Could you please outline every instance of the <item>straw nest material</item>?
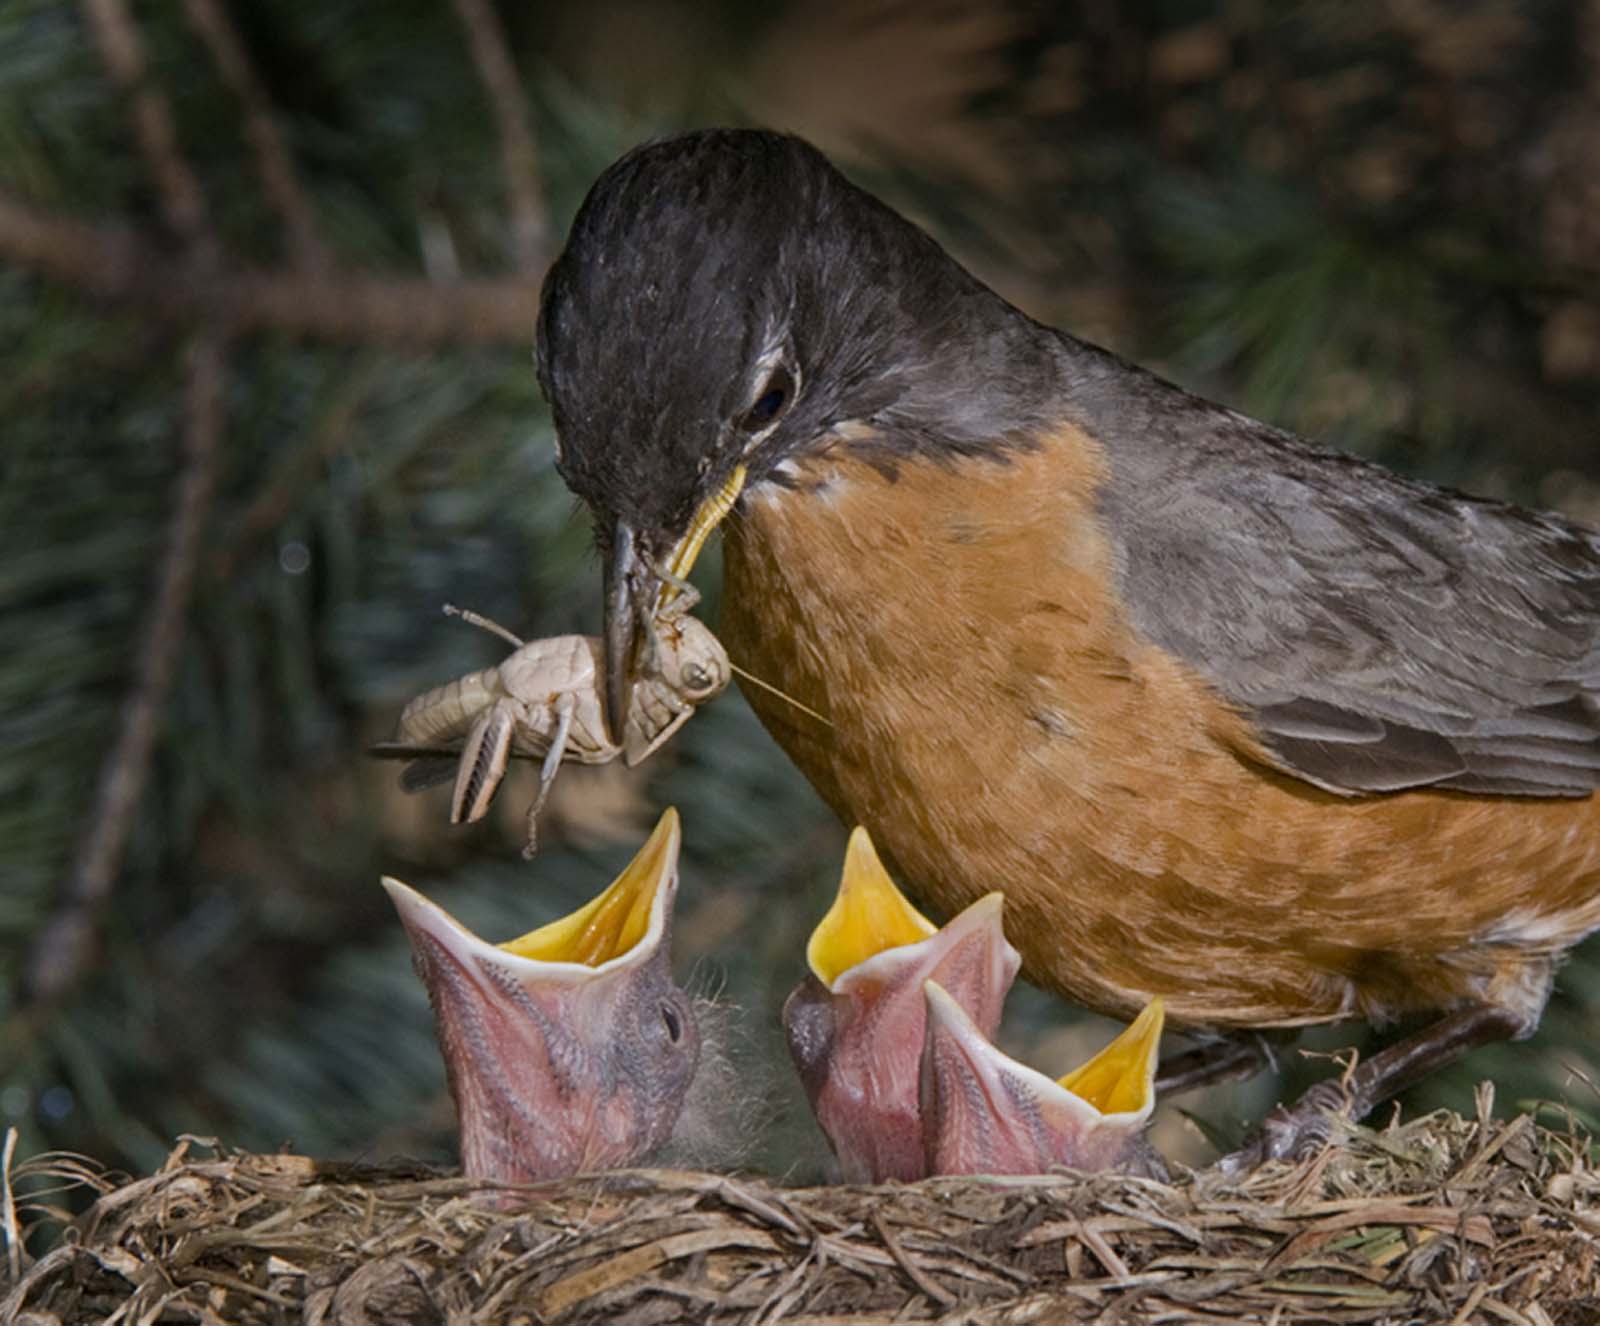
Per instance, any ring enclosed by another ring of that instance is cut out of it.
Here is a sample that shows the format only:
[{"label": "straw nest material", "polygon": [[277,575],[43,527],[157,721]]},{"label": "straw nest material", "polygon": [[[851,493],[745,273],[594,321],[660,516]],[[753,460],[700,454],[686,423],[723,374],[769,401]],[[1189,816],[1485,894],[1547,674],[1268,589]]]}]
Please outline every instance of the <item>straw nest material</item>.
[{"label": "straw nest material", "polygon": [[[1588,1323],[1600,1321],[1600,1178],[1585,1137],[1491,1116],[1486,1090],[1475,1120],[1444,1112],[1379,1132],[1362,1130],[1301,1164],[1273,1163],[1235,1181],[1204,1171],[1175,1186],[1115,1176],[937,1180],[903,1186],[787,1189],[759,1179],[667,1170],[635,1170],[538,1186],[515,1211],[494,1211],[467,1181],[411,1170],[338,1168],[293,1155],[234,1154],[187,1138],[155,1176],[119,1184],[70,1159],[43,1157],[17,1168],[4,1194],[10,1260],[0,1321],[26,1326],[66,1323],[393,1323],[680,1322],[1051,1322]],[[19,1230],[49,1197],[23,1195],[43,1177],[97,1189],[95,1204],[31,1266],[18,1244]]]}]

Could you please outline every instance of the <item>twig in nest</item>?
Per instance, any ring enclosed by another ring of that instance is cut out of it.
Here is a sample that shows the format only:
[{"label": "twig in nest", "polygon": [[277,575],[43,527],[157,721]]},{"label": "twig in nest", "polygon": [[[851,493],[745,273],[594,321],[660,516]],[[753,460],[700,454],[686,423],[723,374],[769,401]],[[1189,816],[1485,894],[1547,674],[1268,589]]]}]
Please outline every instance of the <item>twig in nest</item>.
[{"label": "twig in nest", "polygon": [[0,1226],[5,1236],[10,1281],[13,1285],[20,1280],[23,1249],[12,1184],[12,1165],[19,1131],[11,1126],[6,1133],[3,1151],[0,1155]]},{"label": "twig in nest", "polygon": [[[183,1285],[211,1320],[257,1320],[268,1301],[297,1318],[391,1320],[398,1314],[386,1291],[397,1270],[432,1303],[485,1326],[525,1321],[534,1308],[567,1323],[689,1316],[746,1321],[1114,1320],[1136,1326],[1176,1321],[1322,1321],[1375,1326],[1402,1320],[1549,1323],[1592,1319],[1600,1253],[1592,1207],[1600,1180],[1583,1147],[1530,1125],[1526,1156],[1502,1148],[1465,1184],[1459,1174],[1485,1138],[1478,1126],[1444,1112],[1400,1127],[1398,1137],[1354,1130],[1346,1153],[1327,1164],[1318,1198],[1293,1211],[1281,1203],[1281,1166],[1231,1178],[1221,1193],[1102,1175],[1091,1184],[1060,1174],[1023,1181],[948,1179],[877,1188],[779,1189],[748,1175],[724,1194],[719,1175],[643,1170],[543,1184],[518,1211],[501,1213],[464,1200],[465,1181],[420,1177],[416,1168],[329,1167],[299,1156],[175,1156],[162,1173],[109,1192],[75,1227],[69,1244],[37,1262],[0,1306],[0,1321],[32,1309],[62,1319],[149,1319],[171,1285]],[[19,1178],[98,1183],[59,1159],[22,1165]],[[751,1228],[752,1213],[776,1210],[802,1229],[834,1230],[804,1246],[780,1227]],[[957,1299],[953,1307],[907,1287],[907,1261]],[[1019,1237],[1032,1211],[1044,1207],[1047,1218]],[[1101,1275],[1093,1242],[1111,1254]],[[1159,1222],[1138,1215],[1146,1204],[1159,1208]]]},{"label": "twig in nest", "polygon": [[120,732],[103,765],[88,827],[55,910],[35,939],[24,977],[25,1003],[48,1006],[80,981],[91,960],[101,915],[108,901],[148,773],[185,626],[205,524],[213,496],[223,421],[224,343],[217,333],[200,336],[191,349],[188,370],[184,455],[166,549],[135,669],[134,685],[124,709]]},{"label": "twig in nest", "polygon": [[196,261],[170,261],[123,227],[89,225],[0,195],[0,256],[101,298],[134,304],[146,315],[183,322],[219,323],[239,332],[264,329],[325,339],[412,345],[486,343],[526,345],[531,338],[532,311],[538,303],[538,282],[533,277],[438,284],[417,278],[355,277],[242,267],[211,269]]},{"label": "twig in nest", "polygon": [[518,268],[527,273],[540,267],[546,228],[544,209],[535,172],[538,156],[528,116],[526,97],[507,45],[504,31],[489,0],[455,0],[455,7],[468,36],[475,64],[489,98],[499,135],[511,217],[513,247]]},{"label": "twig in nest", "polygon": [[320,270],[328,265],[328,257],[318,232],[314,211],[297,177],[271,105],[228,16],[218,0],[185,0],[185,10],[190,22],[208,48],[221,73],[243,107],[246,133],[255,155],[257,168],[267,199],[279,215],[287,231],[290,256],[297,266]]},{"label": "twig in nest", "polygon": [[880,1239],[897,1264],[920,1291],[942,1307],[947,1308],[955,1305],[956,1297],[934,1281],[911,1259],[894,1236],[880,1212],[875,1211],[870,1215],[871,1222]]},{"label": "twig in nest", "polygon": [[179,150],[173,117],[167,98],[151,83],[142,37],[123,0],[84,0],[84,6],[99,50],[113,78],[131,99],[136,137],[140,151],[154,176],[165,222],[176,235],[187,242],[201,262],[214,262],[218,255],[205,198],[198,181]]}]

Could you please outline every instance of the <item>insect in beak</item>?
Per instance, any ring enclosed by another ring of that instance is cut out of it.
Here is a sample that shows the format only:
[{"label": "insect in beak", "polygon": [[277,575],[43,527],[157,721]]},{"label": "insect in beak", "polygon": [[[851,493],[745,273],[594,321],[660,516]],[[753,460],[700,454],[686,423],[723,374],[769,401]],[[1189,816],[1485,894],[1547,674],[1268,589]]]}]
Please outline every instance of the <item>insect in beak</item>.
[{"label": "insect in beak", "polygon": [[719,490],[701,504],[689,526],[658,567],[642,551],[635,529],[620,519],[613,529],[612,556],[606,565],[604,622],[606,719],[609,739],[621,742],[623,721],[629,712],[632,686],[639,673],[639,646],[641,638],[652,638],[655,619],[683,592],[687,576],[709,536],[733,508],[745,486],[747,471],[742,465],[735,468]]}]

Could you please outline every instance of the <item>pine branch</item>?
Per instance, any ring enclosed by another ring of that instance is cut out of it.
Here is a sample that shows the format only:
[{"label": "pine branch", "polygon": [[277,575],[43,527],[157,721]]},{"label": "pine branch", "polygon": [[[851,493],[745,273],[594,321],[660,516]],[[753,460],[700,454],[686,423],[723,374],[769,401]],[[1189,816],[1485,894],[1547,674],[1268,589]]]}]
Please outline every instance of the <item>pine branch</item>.
[{"label": "pine branch", "polygon": [[258,541],[275,531],[292,515],[320,465],[347,443],[359,411],[367,402],[379,376],[376,359],[357,369],[342,387],[322,420],[306,431],[300,444],[286,450],[270,477],[238,517],[230,522],[231,534],[221,550],[210,559],[209,576],[213,583],[226,584]]},{"label": "pine branch", "polygon": [[489,0],[454,0],[458,15],[467,32],[475,63],[490,101],[500,138],[503,166],[509,197],[514,251],[519,271],[534,271],[541,267],[540,255],[546,238],[546,217],[535,172],[538,156],[526,110],[527,102],[501,26]]},{"label": "pine branch", "polygon": [[272,106],[229,19],[218,0],[185,0],[185,9],[190,22],[209,49],[223,77],[243,107],[246,127],[265,195],[286,226],[290,258],[297,266],[318,270],[328,267],[328,255],[321,239],[312,205],[300,184],[291,157],[283,141]]},{"label": "pine branch", "polygon": [[322,339],[405,345],[524,343],[530,341],[539,286],[532,276],[442,283],[406,277],[355,277],[247,267],[208,267],[200,260],[171,259],[123,227],[90,225],[0,195],[0,256],[103,299],[133,304],[144,314],[173,320],[227,326],[234,331],[267,330]]},{"label": "pine branch", "polygon": [[138,147],[154,177],[167,226],[186,242],[202,260],[214,261],[218,252],[206,202],[197,178],[181,155],[171,108],[164,94],[151,84],[142,38],[123,0],[83,0],[100,52],[111,74],[132,102]]},{"label": "pine branch", "polygon": [[23,1020],[54,1004],[79,983],[90,966],[97,946],[100,919],[110,899],[134,816],[147,781],[161,718],[170,692],[196,574],[202,535],[214,493],[220,440],[225,424],[223,396],[226,356],[223,339],[214,332],[199,337],[189,357],[183,459],[167,545],[136,666],[134,688],[124,708],[120,735],[106,758],[85,834],[56,908],[35,939],[24,977]]}]

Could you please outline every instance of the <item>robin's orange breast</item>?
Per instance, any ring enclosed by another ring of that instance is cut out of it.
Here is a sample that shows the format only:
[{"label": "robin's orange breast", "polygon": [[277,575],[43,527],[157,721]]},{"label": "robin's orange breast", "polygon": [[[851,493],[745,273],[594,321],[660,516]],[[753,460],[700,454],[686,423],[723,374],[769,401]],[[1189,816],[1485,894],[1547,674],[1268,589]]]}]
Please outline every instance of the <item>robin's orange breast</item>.
[{"label": "robin's orange breast", "polygon": [[1008,895],[1006,928],[1032,979],[1104,1012],[1128,1017],[1158,994],[1180,1024],[1282,1026],[1440,1010],[1479,999],[1537,1021],[1556,954],[1600,923],[1600,820],[1594,799],[1538,800],[1419,791],[1345,799],[1273,770],[1247,722],[1189,667],[1136,633],[1115,593],[1111,551],[1093,501],[1103,471],[1099,448],[1081,432],[1066,428],[1006,460],[897,460],[891,476],[842,446],[805,462],[799,488],[757,487],[727,522],[723,635],[734,661],[830,719],[826,725],[753,686],[745,692],[770,731],[845,820],[865,824],[915,895],[949,914],[996,887]]}]

